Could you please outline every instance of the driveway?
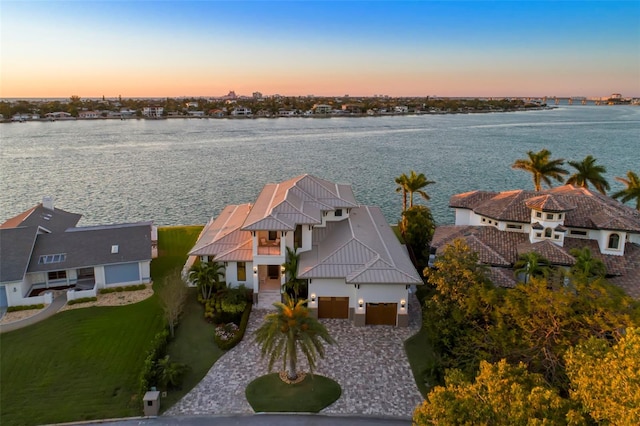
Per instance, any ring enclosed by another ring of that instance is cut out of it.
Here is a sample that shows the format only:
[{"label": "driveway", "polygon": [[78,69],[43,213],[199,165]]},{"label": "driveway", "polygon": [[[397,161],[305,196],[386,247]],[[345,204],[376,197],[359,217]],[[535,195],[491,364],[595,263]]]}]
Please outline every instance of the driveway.
[{"label": "driveway", "polygon": [[[338,401],[321,411],[321,413],[410,418],[414,409],[423,399],[416,387],[402,342],[417,331],[420,313],[416,298],[412,296],[409,306],[412,319],[408,328],[399,328],[387,326],[376,326],[354,327],[348,320],[321,320],[338,343],[327,348],[326,357],[318,362],[316,373],[329,377],[338,382],[342,388],[342,394]],[[199,384],[181,400],[164,414],[174,416],[254,413],[245,397],[245,388],[253,379],[268,373],[266,360],[261,360],[259,348],[253,341],[253,332],[261,323],[267,310],[253,310],[245,337],[241,343],[219,359]],[[301,369],[307,370],[306,362],[300,362]],[[275,372],[282,364],[274,366]]]}]

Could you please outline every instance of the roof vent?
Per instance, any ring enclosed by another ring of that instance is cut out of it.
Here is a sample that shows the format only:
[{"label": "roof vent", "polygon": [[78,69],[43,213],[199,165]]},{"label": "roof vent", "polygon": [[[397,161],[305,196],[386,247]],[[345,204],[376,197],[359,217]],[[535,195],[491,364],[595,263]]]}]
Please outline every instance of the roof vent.
[{"label": "roof vent", "polygon": [[111,254],[117,254],[119,251],[119,246],[117,245],[112,245],[111,248]]}]

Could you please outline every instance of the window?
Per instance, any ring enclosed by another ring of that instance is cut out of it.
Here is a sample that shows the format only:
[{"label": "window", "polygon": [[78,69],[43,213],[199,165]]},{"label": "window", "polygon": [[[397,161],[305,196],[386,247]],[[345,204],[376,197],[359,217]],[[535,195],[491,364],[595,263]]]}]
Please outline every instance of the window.
[{"label": "window", "polygon": [[554,239],[559,240],[560,239],[560,235],[556,234],[554,237]]},{"label": "window", "polygon": [[547,212],[546,217],[548,220],[552,220],[554,219],[554,215],[550,213],[548,213]]},{"label": "window", "polygon": [[536,217],[538,218],[542,218],[542,213],[538,211],[536,213]]},{"label": "window", "polygon": [[610,249],[618,249],[619,247],[620,242],[620,238],[619,234],[615,233],[614,233],[609,236],[608,247]]},{"label": "window", "polygon": [[268,239],[272,241],[275,241],[277,238],[277,231],[268,231]]},{"label": "window", "polygon": [[237,262],[237,280],[240,281],[246,281],[246,263],[244,262]]},{"label": "window", "polygon": [[39,264],[43,264],[60,263],[65,261],[66,259],[66,254],[56,254],[54,255],[43,255],[39,257],[39,261],[38,262]]},{"label": "window", "polygon": [[506,225],[507,229],[522,229],[522,225],[508,224]]},{"label": "window", "polygon": [[552,229],[550,228],[546,228],[544,232],[545,239],[546,238],[551,238],[552,234]]},{"label": "window", "polygon": [[561,219],[559,220],[563,219],[563,215],[561,212],[558,216],[558,219]]},{"label": "window", "polygon": [[337,217],[341,217],[343,214],[343,213],[342,209],[336,209],[334,214],[336,218]]},{"label": "window", "polygon": [[294,249],[301,248],[302,246],[302,227],[301,225],[297,225],[295,230],[294,233]]},{"label": "window", "polygon": [[482,218],[482,222],[486,222],[486,218]]},{"label": "window", "polygon": [[55,280],[66,279],[66,271],[62,270],[64,271],[54,271],[48,272],[48,279],[51,280]]},{"label": "window", "polygon": [[542,233],[539,233],[539,232],[535,234],[537,238],[541,238],[542,237]]},{"label": "window", "polygon": [[576,236],[587,236],[587,231],[575,230],[570,230],[570,234]]}]

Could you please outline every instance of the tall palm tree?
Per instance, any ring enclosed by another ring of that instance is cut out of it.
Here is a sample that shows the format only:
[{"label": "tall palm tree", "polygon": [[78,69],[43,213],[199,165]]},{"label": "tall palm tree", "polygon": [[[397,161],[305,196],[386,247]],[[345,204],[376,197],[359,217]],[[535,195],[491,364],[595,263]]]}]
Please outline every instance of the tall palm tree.
[{"label": "tall palm tree", "polygon": [[559,182],[563,182],[563,175],[570,173],[561,167],[564,163],[564,159],[550,160],[551,153],[546,148],[536,153],[532,151],[527,151],[528,159],[518,159],[510,166],[514,169],[523,170],[532,174],[535,191],[540,191],[542,187],[541,184],[544,182],[547,186],[551,187],[551,177]]},{"label": "tall palm tree", "polygon": [[307,300],[300,300],[296,302],[285,293],[285,303],[275,302],[276,311],[265,316],[265,321],[254,333],[256,342],[261,345],[261,354],[263,358],[269,356],[269,362],[268,367],[270,371],[277,359],[282,358],[283,366],[287,373],[287,378],[292,381],[297,380],[297,353],[299,348],[306,358],[312,374],[315,368],[318,357],[324,358],[325,354],[324,343],[332,345],[336,341],[330,336],[325,326],[320,323],[317,319],[309,315],[308,309],[304,305]]},{"label": "tall palm tree", "polygon": [[203,299],[207,300],[211,298],[213,292],[218,290],[224,287],[224,265],[220,264],[214,261],[196,263],[190,268],[188,277],[190,281],[197,285]]},{"label": "tall palm tree", "polygon": [[615,179],[620,182],[626,185],[626,189],[621,190],[613,194],[612,197],[616,199],[620,198],[623,203],[634,200],[635,198],[636,204],[636,209],[640,211],[640,179],[637,174],[631,171],[627,171],[627,178],[616,177]]},{"label": "tall palm tree", "polygon": [[283,285],[283,290],[288,293],[293,293],[294,302],[298,301],[301,291],[304,287],[305,281],[297,277],[298,272],[299,254],[297,254],[295,250],[287,246],[286,249],[286,262],[283,264],[286,282]]},{"label": "tall palm tree", "polygon": [[413,207],[413,199],[414,193],[419,194],[423,198],[428,201],[431,197],[422,189],[429,185],[435,183],[435,181],[429,181],[423,173],[417,174],[415,171],[411,170],[409,175],[405,183],[406,191],[409,196],[409,208]]},{"label": "tall palm tree", "polygon": [[581,162],[571,161],[567,163],[578,171],[569,177],[566,183],[586,188],[588,188],[590,182],[601,194],[606,194],[606,191],[610,189],[608,181],[601,175],[607,171],[605,166],[595,164],[596,160],[592,155],[588,155]]},{"label": "tall palm tree", "polygon": [[395,178],[395,183],[398,185],[396,189],[396,192],[402,193],[403,201],[402,208],[402,212],[405,212],[407,208],[407,186],[408,176],[404,173],[399,176],[399,177]]},{"label": "tall palm tree", "polygon": [[543,277],[545,278],[549,276],[551,270],[550,263],[546,258],[535,252],[528,252],[520,255],[514,266],[515,270],[515,275],[517,278],[520,274],[524,274],[524,283],[527,284],[529,277]]},{"label": "tall palm tree", "polygon": [[587,246],[581,249],[575,248],[570,250],[570,254],[576,258],[576,262],[571,269],[571,273],[583,277],[589,281],[593,279],[606,276],[606,265],[599,259],[592,257],[591,251]]}]

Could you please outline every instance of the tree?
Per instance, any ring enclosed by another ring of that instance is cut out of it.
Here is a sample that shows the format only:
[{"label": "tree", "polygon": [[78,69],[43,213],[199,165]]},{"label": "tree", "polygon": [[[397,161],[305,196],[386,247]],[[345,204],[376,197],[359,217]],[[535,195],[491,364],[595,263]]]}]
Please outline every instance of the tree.
[{"label": "tree", "polygon": [[626,189],[621,190],[613,194],[612,197],[616,199],[621,198],[621,201],[624,203],[634,200],[636,201],[636,210],[640,211],[640,179],[637,174],[631,171],[627,171],[627,178],[616,177],[615,179],[620,182],[626,185]]},{"label": "tree", "polygon": [[171,361],[169,354],[158,360],[156,365],[157,371],[157,377],[159,388],[166,390],[170,388],[176,388],[180,386],[184,375],[188,369],[187,365]]},{"label": "tree", "polygon": [[294,302],[298,302],[301,291],[307,281],[297,278],[298,271],[299,255],[295,250],[287,246],[286,249],[286,262],[283,264],[286,280],[283,286],[283,290],[293,296]]},{"label": "tree", "polygon": [[415,265],[418,270],[422,270],[427,266],[429,257],[429,248],[435,229],[435,223],[430,209],[425,206],[414,206],[403,212],[400,226],[401,232],[407,245],[410,247],[415,257],[417,265]]},{"label": "tree", "polygon": [[608,340],[592,338],[583,344],[569,350],[566,355],[567,373],[571,381],[571,398],[579,402],[587,413],[598,423],[616,425],[640,425],[640,328],[628,328],[619,341],[612,346]]},{"label": "tree", "polygon": [[567,170],[561,167],[564,163],[564,159],[560,159],[550,160],[551,153],[546,148],[536,153],[532,151],[527,151],[528,159],[518,159],[510,166],[514,169],[523,170],[532,174],[535,190],[540,192],[542,181],[551,188],[551,178],[559,182],[563,182],[563,175],[569,174]]},{"label": "tree", "polygon": [[581,423],[581,415],[571,407],[570,401],[564,399],[553,389],[548,386],[540,375],[528,372],[525,364],[510,365],[504,359],[494,364],[482,360],[478,374],[473,382],[469,381],[457,370],[450,371],[445,380],[445,386],[437,386],[431,390],[426,399],[414,412],[413,421],[415,425],[510,425],[551,424],[561,425]]},{"label": "tree", "polygon": [[578,171],[570,176],[567,181],[567,184],[588,188],[590,182],[601,194],[606,194],[606,191],[610,189],[610,186],[608,182],[601,174],[606,173],[606,167],[600,165],[596,165],[596,160],[593,156],[589,155],[580,162],[570,161],[567,163]]},{"label": "tree", "polygon": [[311,372],[315,369],[317,358],[324,358],[325,352],[324,343],[331,344],[335,343],[334,339],[330,336],[326,328],[316,319],[310,316],[308,310],[304,305],[307,300],[300,300],[296,302],[285,293],[285,303],[275,302],[276,312],[265,315],[265,321],[255,332],[255,341],[261,345],[261,354],[263,358],[269,356],[269,362],[268,367],[270,371],[277,359],[282,358],[283,366],[287,373],[287,378],[292,381],[296,380],[298,376],[297,370],[298,348],[305,356]]},{"label": "tree", "polygon": [[168,274],[164,279],[158,290],[158,295],[169,329],[171,337],[174,337],[174,331],[175,327],[178,323],[180,315],[182,314],[187,295],[187,289],[186,284],[182,278],[179,270],[176,269]]},{"label": "tree", "polygon": [[576,258],[576,263],[571,268],[571,275],[578,277],[582,277],[589,281],[595,279],[604,277],[606,273],[606,265],[599,259],[592,257],[591,250],[587,247],[581,248],[583,249],[574,248],[570,250],[570,254]]},{"label": "tree", "polygon": [[212,260],[205,263],[202,262],[194,264],[190,269],[188,277],[190,281],[196,284],[203,299],[207,300],[210,299],[214,292],[221,289],[225,286],[223,279],[224,279],[224,265],[220,264]]},{"label": "tree", "polygon": [[423,198],[428,201],[431,197],[422,189],[427,186],[436,182],[434,181],[429,181],[423,173],[417,174],[411,169],[410,174],[407,178],[405,183],[406,191],[409,196],[409,208],[413,207],[413,199],[414,193],[419,194]]},{"label": "tree", "polygon": [[408,178],[407,176],[404,172],[403,174],[396,178],[395,177],[395,182],[398,186],[396,188],[396,192],[402,193],[403,200],[402,207],[402,212],[405,212],[407,207],[407,184]]},{"label": "tree", "polygon": [[535,252],[528,252],[520,255],[514,266],[515,271],[514,272],[516,277],[517,277],[524,273],[524,283],[527,283],[531,277],[543,277],[545,278],[549,276],[551,269],[550,263],[547,259]]}]

